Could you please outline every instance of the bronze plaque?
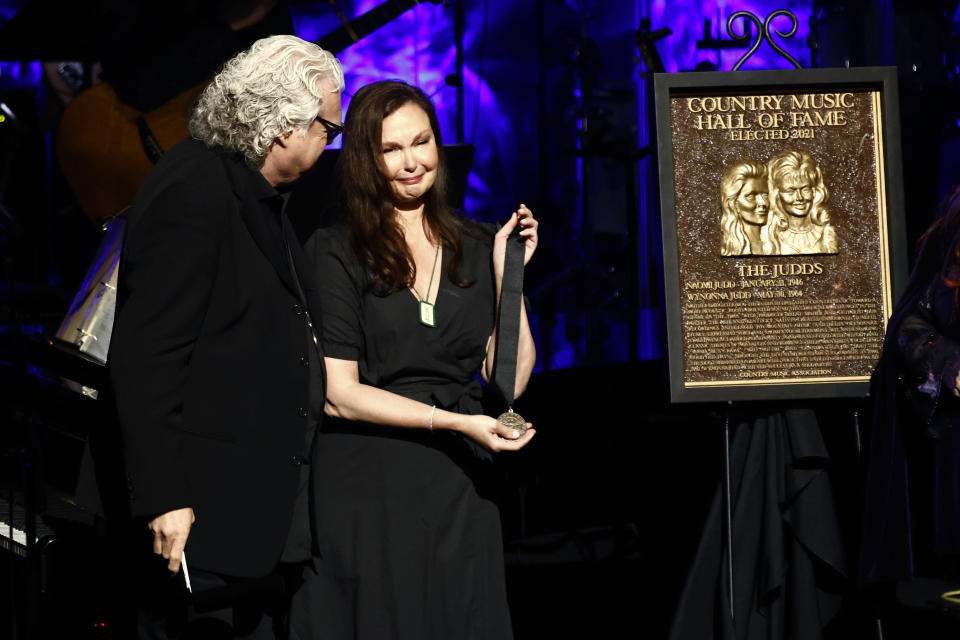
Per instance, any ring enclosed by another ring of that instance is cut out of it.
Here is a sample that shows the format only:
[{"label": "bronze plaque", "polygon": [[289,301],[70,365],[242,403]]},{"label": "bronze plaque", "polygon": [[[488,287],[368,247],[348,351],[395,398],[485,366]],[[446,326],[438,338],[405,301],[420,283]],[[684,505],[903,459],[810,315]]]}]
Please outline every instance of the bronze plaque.
[{"label": "bronze plaque", "polygon": [[893,309],[895,284],[892,245],[903,243],[898,131],[890,123],[895,77],[888,70],[828,70],[785,72],[738,72],[719,74],[665,74],[657,77],[657,91],[672,396],[676,400],[730,400],[864,395],[883,342],[885,323]]}]

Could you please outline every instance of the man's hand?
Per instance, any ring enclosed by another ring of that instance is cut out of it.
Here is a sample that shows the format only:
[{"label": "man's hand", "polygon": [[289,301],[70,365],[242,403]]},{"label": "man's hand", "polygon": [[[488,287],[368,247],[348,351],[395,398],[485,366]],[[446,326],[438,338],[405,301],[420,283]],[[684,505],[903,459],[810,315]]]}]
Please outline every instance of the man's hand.
[{"label": "man's hand", "polygon": [[162,556],[169,561],[168,568],[174,574],[179,571],[184,548],[192,525],[195,520],[195,515],[192,508],[182,508],[159,515],[148,523],[148,527],[154,535],[153,546],[153,552]]}]

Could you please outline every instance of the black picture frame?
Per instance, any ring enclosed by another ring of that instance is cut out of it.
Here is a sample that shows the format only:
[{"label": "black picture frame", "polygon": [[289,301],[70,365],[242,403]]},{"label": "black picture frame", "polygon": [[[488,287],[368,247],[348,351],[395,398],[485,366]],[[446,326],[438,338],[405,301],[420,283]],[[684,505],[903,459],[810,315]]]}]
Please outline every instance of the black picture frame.
[{"label": "black picture frame", "polygon": [[[886,294],[883,306],[883,329],[906,282],[907,270],[897,77],[895,67],[868,67],[863,68],[759,71],[661,73],[654,76],[663,244],[665,308],[671,401],[675,403],[862,397],[869,393],[869,374],[853,376],[817,376],[811,379],[781,378],[751,381],[710,380],[691,382],[685,368],[685,351],[679,265],[682,258],[690,259],[678,242],[675,173],[676,150],[671,122],[671,100],[676,97],[721,95],[786,94],[803,92],[824,94],[850,90],[879,92],[879,131],[883,136],[877,161],[882,163],[882,186],[878,188],[878,217],[885,208],[885,236],[879,239],[883,246]],[[884,236],[882,223],[877,235]]]}]

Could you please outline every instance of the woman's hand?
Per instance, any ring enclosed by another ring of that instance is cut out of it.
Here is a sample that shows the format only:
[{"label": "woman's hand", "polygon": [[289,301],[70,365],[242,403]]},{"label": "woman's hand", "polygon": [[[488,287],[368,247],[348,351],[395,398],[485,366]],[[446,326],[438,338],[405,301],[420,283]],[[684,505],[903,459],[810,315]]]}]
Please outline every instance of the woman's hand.
[{"label": "woman's hand", "polygon": [[524,265],[528,264],[538,245],[538,229],[539,223],[525,204],[521,204],[518,209],[496,234],[494,239],[493,254],[493,264],[498,283],[502,278],[507,239],[519,223],[521,229],[520,234],[525,240]]},{"label": "woman's hand", "polygon": [[519,432],[504,425],[494,418],[484,415],[462,415],[463,420],[459,426],[459,431],[472,439],[487,449],[494,452],[507,451],[516,451],[522,448],[531,440],[535,433],[531,423],[527,423],[527,431],[523,436],[519,436]]}]

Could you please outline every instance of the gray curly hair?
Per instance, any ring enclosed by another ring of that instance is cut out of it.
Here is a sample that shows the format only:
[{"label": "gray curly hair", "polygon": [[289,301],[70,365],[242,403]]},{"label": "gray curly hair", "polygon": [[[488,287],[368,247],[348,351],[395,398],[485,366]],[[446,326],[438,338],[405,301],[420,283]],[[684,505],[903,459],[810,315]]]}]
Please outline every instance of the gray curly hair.
[{"label": "gray curly hair", "polygon": [[189,125],[190,135],[210,146],[219,146],[229,151],[241,153],[252,167],[261,167],[270,147],[277,138],[294,131],[303,137],[320,112],[323,102],[330,94],[344,91],[344,78],[340,63],[332,54],[315,45],[294,36],[282,35],[259,39],[247,50],[230,59],[202,92],[194,108]]}]

